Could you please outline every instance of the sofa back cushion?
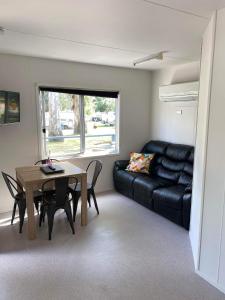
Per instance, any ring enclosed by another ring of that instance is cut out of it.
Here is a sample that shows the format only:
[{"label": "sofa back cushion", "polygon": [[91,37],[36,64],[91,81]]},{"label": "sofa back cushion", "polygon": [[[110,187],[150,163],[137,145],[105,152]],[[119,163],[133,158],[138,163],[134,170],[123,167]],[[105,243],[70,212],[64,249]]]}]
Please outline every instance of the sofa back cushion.
[{"label": "sofa back cushion", "polygon": [[177,182],[179,178],[180,174],[179,172],[172,171],[167,169],[162,166],[157,166],[155,169],[155,170],[154,174],[162,178],[170,180],[173,182]]},{"label": "sofa back cushion", "polygon": [[178,161],[186,161],[190,155],[192,148],[191,146],[176,144],[169,144],[166,150],[166,156],[171,159]]},{"label": "sofa back cushion", "polygon": [[184,167],[185,163],[180,161],[172,160],[166,157],[163,157],[162,161],[161,163],[163,167],[169,170],[177,172],[178,171],[180,171],[184,169]]},{"label": "sofa back cushion", "polygon": [[192,184],[192,176],[191,176],[184,172],[181,172],[181,173],[178,180],[178,184],[182,184],[183,185],[188,186]]},{"label": "sofa back cushion", "polygon": [[145,153],[156,153],[152,164],[151,165],[150,174],[158,176],[167,179],[171,180],[171,182],[185,185],[189,185],[192,181],[193,171],[194,149],[192,146],[176,144],[169,143],[161,141],[150,141],[143,147],[142,152]]},{"label": "sofa back cushion", "polygon": [[188,158],[188,162],[192,164],[193,166],[194,158],[194,147],[192,147],[190,154]]},{"label": "sofa back cushion", "polygon": [[141,152],[144,153],[152,153],[162,155],[164,154],[168,145],[168,143],[167,142],[159,141],[151,141],[146,144],[145,145],[142,150]]}]

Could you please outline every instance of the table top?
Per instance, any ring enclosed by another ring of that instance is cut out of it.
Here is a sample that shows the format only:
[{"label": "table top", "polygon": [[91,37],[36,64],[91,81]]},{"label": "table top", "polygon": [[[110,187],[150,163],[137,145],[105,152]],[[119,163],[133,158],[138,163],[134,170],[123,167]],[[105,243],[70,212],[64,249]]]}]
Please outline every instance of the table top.
[{"label": "table top", "polygon": [[38,182],[43,182],[49,179],[53,179],[63,177],[73,176],[80,177],[81,175],[86,173],[87,172],[79,168],[73,164],[67,161],[65,162],[60,162],[54,163],[54,165],[58,165],[62,167],[65,171],[62,173],[55,173],[47,175],[43,173],[40,169],[40,165],[38,166],[28,166],[20,167],[16,168],[17,179],[18,177],[20,181],[20,182],[25,185],[26,184]]}]

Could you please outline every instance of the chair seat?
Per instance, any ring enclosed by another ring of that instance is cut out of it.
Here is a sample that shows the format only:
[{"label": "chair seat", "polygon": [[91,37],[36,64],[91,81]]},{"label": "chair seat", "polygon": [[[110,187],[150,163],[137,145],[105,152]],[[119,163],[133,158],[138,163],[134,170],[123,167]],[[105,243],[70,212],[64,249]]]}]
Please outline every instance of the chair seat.
[{"label": "chair seat", "polygon": [[[40,191],[34,191],[33,196],[35,201],[41,201],[42,197],[42,192]],[[22,193],[19,193],[16,195],[15,196],[16,199],[20,201],[22,200],[26,200],[26,196],[25,192],[20,192]]]},{"label": "chair seat", "polygon": [[[42,189],[40,189],[36,191],[34,191],[34,197],[38,197],[41,196],[42,198],[43,194],[41,190]],[[53,188],[49,189],[46,189],[45,193],[54,194],[55,193],[55,189]]]},{"label": "chair seat", "polygon": [[[76,192],[81,192],[81,185],[79,182],[76,187],[76,191],[75,189]],[[69,184],[69,189],[74,191],[75,185],[76,185],[74,182],[73,184]],[[90,183],[87,183],[87,190],[90,190],[92,186]]]},{"label": "chair seat", "polygon": [[[60,205],[58,206],[57,202],[56,201],[56,194],[54,193],[47,193],[46,195],[45,193],[44,201],[43,199],[42,203],[44,206],[49,205],[58,207],[61,207]],[[66,198],[66,202],[70,201],[69,199],[69,195],[67,195]]]},{"label": "chair seat", "polygon": [[15,199],[18,201],[25,201],[26,200],[25,193],[26,192],[22,192],[20,193],[19,193],[15,195]]},{"label": "chair seat", "polygon": [[35,191],[34,192],[33,194],[34,198],[42,198],[42,192],[39,190]]}]

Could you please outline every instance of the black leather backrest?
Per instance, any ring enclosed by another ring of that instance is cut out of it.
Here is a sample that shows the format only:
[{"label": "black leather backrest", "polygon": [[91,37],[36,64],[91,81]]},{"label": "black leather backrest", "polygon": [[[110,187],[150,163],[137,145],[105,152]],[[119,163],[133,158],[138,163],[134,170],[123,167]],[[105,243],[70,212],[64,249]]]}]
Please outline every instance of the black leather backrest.
[{"label": "black leather backrest", "polygon": [[153,153],[163,155],[165,152],[168,145],[168,143],[167,142],[159,141],[151,141],[147,143],[143,148],[141,152],[144,153]]},{"label": "black leather backrest", "polygon": [[185,169],[183,169],[185,173],[186,173],[190,176],[193,176],[193,164],[192,164],[188,162],[186,164],[185,162],[184,168]]},{"label": "black leather backrest", "polygon": [[157,166],[161,166],[162,160],[166,151],[168,144],[167,142],[159,141],[150,141],[144,146],[141,152],[144,153],[154,153],[155,155],[153,161],[150,166],[149,173],[153,175],[157,173],[156,171],[157,167]]},{"label": "black leather backrest", "polygon": [[150,141],[142,148],[142,153],[156,153],[155,157],[150,167],[150,174],[159,176],[166,179],[171,180],[172,182],[181,184],[185,185],[189,185],[192,181],[193,171],[194,149],[192,146],[176,144],[169,143],[161,141]]},{"label": "black leather backrest", "polygon": [[190,146],[182,145],[176,144],[178,145],[172,144],[171,144],[167,147],[166,152],[166,156],[171,159],[178,161],[186,161],[190,155],[192,148]]},{"label": "black leather backrest", "polygon": [[162,160],[162,166],[167,169],[173,171],[182,171],[184,169],[185,163],[183,161],[179,161],[171,160],[166,157],[165,156]]},{"label": "black leather backrest", "polygon": [[187,185],[191,185],[192,183],[192,176],[189,175],[184,172],[181,172],[181,173],[178,180],[178,184]]},{"label": "black leather backrest", "polygon": [[192,163],[193,165],[194,159],[194,149],[193,146],[190,154],[188,158],[188,162]]},{"label": "black leather backrest", "polygon": [[167,169],[161,166],[157,166],[155,169],[155,174],[160,177],[166,179],[170,180],[174,182],[177,182],[179,178],[180,174],[180,172],[175,172]]}]

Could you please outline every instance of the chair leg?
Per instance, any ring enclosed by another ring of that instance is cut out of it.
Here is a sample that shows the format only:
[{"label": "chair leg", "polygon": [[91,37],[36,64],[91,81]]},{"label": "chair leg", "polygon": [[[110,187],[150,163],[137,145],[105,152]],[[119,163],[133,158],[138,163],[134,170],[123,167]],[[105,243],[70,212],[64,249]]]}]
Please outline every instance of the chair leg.
[{"label": "chair leg", "polygon": [[94,190],[92,190],[91,193],[93,197],[94,203],[97,213],[98,215],[99,213],[99,211],[96,198]]},{"label": "chair leg", "polygon": [[39,216],[39,201],[38,200],[34,200],[35,207],[38,214]]},{"label": "chair leg", "polygon": [[12,212],[11,225],[13,225],[13,223],[15,216],[17,203],[15,202],[14,201],[13,211]]},{"label": "chair leg", "polygon": [[25,214],[26,208],[26,203],[23,203],[23,201],[18,201],[19,213],[20,224],[19,225],[19,233],[22,233],[22,229],[24,221]]},{"label": "chair leg", "polygon": [[51,207],[48,207],[47,211],[48,221],[48,228],[49,240],[51,240],[51,238],[53,226],[55,212],[55,208]]},{"label": "chair leg", "polygon": [[73,201],[72,199],[73,203],[73,222],[75,222],[76,215],[77,211],[78,204],[80,196],[78,195],[73,195]]},{"label": "chair leg", "polygon": [[65,203],[65,208],[64,208],[68,219],[72,230],[72,233],[75,234],[74,226],[73,221],[71,207],[69,202]]},{"label": "chair leg", "polygon": [[44,223],[44,218],[45,210],[44,205],[41,205],[40,210],[39,222],[39,226],[40,228],[43,221]]},{"label": "chair leg", "polygon": [[91,206],[91,196],[89,190],[87,193],[87,198],[89,206],[90,208]]},{"label": "chair leg", "polygon": [[46,211],[45,206],[43,212],[42,222],[45,223],[45,219]]}]

